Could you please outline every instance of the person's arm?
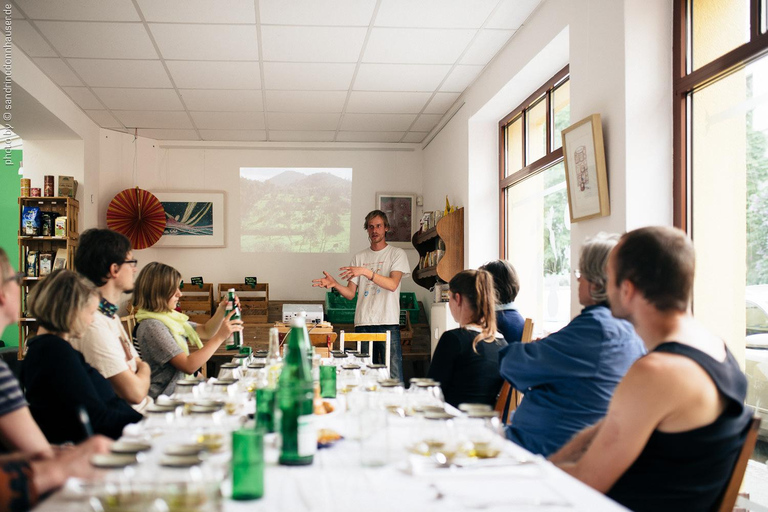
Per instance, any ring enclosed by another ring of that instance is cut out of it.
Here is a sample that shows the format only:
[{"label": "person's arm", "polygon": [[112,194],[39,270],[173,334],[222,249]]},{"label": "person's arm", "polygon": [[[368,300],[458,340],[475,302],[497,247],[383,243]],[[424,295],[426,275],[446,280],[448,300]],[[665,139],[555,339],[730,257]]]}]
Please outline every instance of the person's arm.
[{"label": "person's arm", "polygon": [[607,414],[582,456],[577,458],[567,454],[578,454],[580,447],[576,445],[585,441],[578,436],[552,457],[556,459],[576,458],[571,462],[561,462],[556,465],[586,484],[601,492],[607,492],[639,456],[651,435],[662,420],[674,412],[680,399],[668,391],[677,385],[675,371],[671,372],[652,358],[646,357],[636,362],[616,389]]},{"label": "person's arm", "polygon": [[140,404],[146,397],[149,390],[151,378],[151,370],[148,364],[140,359],[136,357],[137,371],[134,373],[130,368],[113,376],[108,379],[114,390],[117,395],[131,404]]},{"label": "person's arm", "polygon": [[350,280],[346,286],[339,284],[338,281],[325,271],[323,271],[324,277],[322,278],[313,280],[313,287],[322,287],[327,289],[331,289],[335,288],[344,297],[349,300],[352,300],[355,296],[358,285],[351,281]]},{"label": "person's arm", "polygon": [[19,452],[28,456],[47,457],[53,456],[53,450],[42,432],[32,417],[28,407],[25,406],[0,416],[0,438],[5,446],[12,452]]},{"label": "person's arm", "polygon": [[589,378],[597,372],[599,353],[584,349],[584,339],[601,338],[603,334],[599,324],[593,320],[576,317],[573,321],[562,329],[540,340],[530,343],[511,342],[508,346],[503,348],[500,363],[500,375],[519,391],[549,383],[561,378]]},{"label": "person's arm", "polygon": [[[219,304],[213,316],[204,324],[196,324],[195,329],[202,340],[210,340],[218,331],[226,314],[226,306],[229,299],[225,298]],[[240,304],[239,297],[235,294],[235,304],[238,308]]]},{"label": "person's arm", "polygon": [[232,320],[231,318],[234,314],[234,310],[222,320],[220,327],[214,336],[203,345],[203,347],[193,352],[188,355],[182,352],[169,360],[170,364],[178,370],[188,374],[192,374],[210,359],[210,358],[222,343],[229,338],[232,333],[243,330],[243,324],[242,320]]},{"label": "person's arm", "polygon": [[370,281],[378,286],[387,290],[393,292],[397,289],[403,276],[403,272],[397,271],[391,271],[388,277],[382,274],[378,274],[366,267],[350,266],[340,268],[341,272],[340,277],[349,280],[361,276],[366,278]]},{"label": "person's arm", "polygon": [[29,462],[32,474],[32,480],[36,494],[43,494],[61,487],[68,477],[91,479],[97,475],[99,470],[94,467],[89,461],[94,454],[108,453],[112,441],[103,436],[96,435],[76,446],[59,452],[54,459],[38,460],[33,460]]},{"label": "person's arm", "polygon": [[448,387],[452,380],[454,367],[456,361],[459,356],[461,347],[457,336],[455,330],[451,330],[443,333],[440,338],[434,352],[430,365],[427,377],[440,382],[443,387]]},{"label": "person's arm", "polygon": [[572,463],[578,461],[592,443],[602,424],[603,420],[591,426],[585,428],[577,434],[557,452],[547,459],[551,462],[557,464]]}]

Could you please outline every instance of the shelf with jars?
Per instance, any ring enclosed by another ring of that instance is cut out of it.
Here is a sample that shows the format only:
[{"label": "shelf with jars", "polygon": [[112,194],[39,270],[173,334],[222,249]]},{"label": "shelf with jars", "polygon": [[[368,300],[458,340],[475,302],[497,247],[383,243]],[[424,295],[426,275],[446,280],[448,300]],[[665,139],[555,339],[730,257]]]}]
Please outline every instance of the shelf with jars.
[{"label": "shelf with jars", "polygon": [[420,257],[419,263],[412,273],[413,280],[419,285],[429,289],[439,282],[448,282],[453,276],[464,268],[464,242],[463,238],[464,226],[464,209],[460,208],[440,218],[435,227],[415,233],[412,238],[412,242]]},{"label": "shelf with jars", "polygon": [[61,268],[73,269],[73,261],[79,238],[78,220],[79,210],[79,201],[70,197],[20,197],[18,201],[20,223],[18,235],[19,257],[19,270],[27,275],[22,281],[21,292],[19,331],[19,359],[23,358],[26,348],[26,340],[36,333],[36,320],[27,315],[26,299],[32,288],[54,270]]}]

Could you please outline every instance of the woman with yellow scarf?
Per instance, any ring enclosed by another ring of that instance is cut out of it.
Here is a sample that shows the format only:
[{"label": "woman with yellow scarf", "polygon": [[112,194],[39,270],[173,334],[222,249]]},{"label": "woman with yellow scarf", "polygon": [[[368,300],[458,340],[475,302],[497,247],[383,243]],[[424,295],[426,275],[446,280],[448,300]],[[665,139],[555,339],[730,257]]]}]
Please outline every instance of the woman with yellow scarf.
[{"label": "woman with yellow scarf", "polygon": [[[212,318],[204,324],[190,324],[188,316],[174,310],[182,294],[180,289],[181,275],[175,268],[154,261],[141,270],[136,280],[133,295],[133,305],[138,323],[135,333],[142,357],[151,367],[150,395],[154,400],[161,394],[172,395],[177,381],[194,372],[207,362],[217,349],[234,332],[243,330],[242,320],[231,320],[232,313],[225,315],[226,300],[221,302]],[[190,343],[199,349],[190,355],[189,347]],[[201,340],[209,340],[204,345]]]}]

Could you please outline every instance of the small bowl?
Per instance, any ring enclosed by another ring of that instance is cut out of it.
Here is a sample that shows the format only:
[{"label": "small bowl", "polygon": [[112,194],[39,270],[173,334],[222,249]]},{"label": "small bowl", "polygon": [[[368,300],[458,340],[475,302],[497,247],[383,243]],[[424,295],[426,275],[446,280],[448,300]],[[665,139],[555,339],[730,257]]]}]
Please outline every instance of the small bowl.
[{"label": "small bowl", "polygon": [[174,445],[170,445],[164,450],[164,454],[170,456],[198,456],[200,453],[205,451],[205,447],[200,444],[178,444]]},{"label": "small bowl", "polygon": [[128,441],[118,441],[113,443],[110,449],[112,453],[117,454],[132,454],[134,455],[138,453],[151,450],[152,445],[147,443],[142,442]]},{"label": "small bowl", "polygon": [[202,460],[198,455],[187,455],[183,456],[179,455],[165,455],[159,461],[160,465],[165,467],[186,468],[201,464]]},{"label": "small bowl", "polygon": [[99,468],[110,469],[123,468],[137,463],[137,459],[135,454],[95,454],[90,459],[90,463],[94,466]]}]

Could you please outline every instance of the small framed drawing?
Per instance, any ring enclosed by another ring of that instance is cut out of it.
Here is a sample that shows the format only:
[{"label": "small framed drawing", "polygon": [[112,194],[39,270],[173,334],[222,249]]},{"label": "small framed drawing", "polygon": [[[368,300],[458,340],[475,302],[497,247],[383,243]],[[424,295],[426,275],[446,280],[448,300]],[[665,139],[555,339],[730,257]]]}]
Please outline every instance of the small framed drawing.
[{"label": "small framed drawing", "polygon": [[224,217],[224,192],[218,191],[206,192],[188,191],[159,191],[153,193],[161,203],[166,212],[166,229],[155,247],[224,247],[224,232],[225,228]]},{"label": "small framed drawing", "polygon": [[575,222],[610,215],[610,208],[604,148],[600,114],[594,114],[562,130],[562,144],[564,157],[569,209],[571,222]]},{"label": "small framed drawing", "polygon": [[377,208],[386,214],[390,225],[390,229],[387,234],[386,239],[387,243],[397,246],[404,247],[411,247],[411,240],[414,230],[413,223],[415,204],[415,194],[377,193],[376,202]]}]

